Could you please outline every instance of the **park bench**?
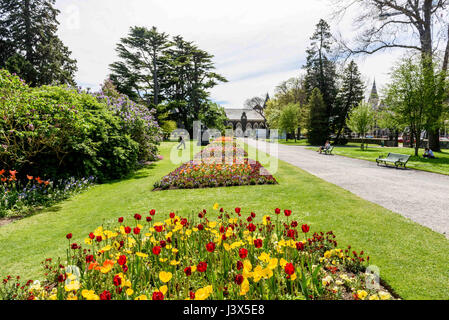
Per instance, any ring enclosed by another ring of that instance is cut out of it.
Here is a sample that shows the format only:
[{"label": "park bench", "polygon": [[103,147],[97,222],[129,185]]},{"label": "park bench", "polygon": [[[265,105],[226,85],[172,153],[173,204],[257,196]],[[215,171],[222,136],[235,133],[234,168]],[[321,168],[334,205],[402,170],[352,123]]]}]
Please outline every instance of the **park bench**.
[{"label": "park bench", "polygon": [[332,146],[328,149],[322,149],[320,152],[320,153],[324,153],[326,155],[331,155],[334,148],[334,146]]},{"label": "park bench", "polygon": [[382,158],[382,156],[376,159],[377,165],[383,164],[388,167],[388,164],[394,164],[395,168],[401,167],[406,168],[406,165],[410,158],[410,155],[406,155],[393,153],[389,153],[387,157],[386,158]]}]

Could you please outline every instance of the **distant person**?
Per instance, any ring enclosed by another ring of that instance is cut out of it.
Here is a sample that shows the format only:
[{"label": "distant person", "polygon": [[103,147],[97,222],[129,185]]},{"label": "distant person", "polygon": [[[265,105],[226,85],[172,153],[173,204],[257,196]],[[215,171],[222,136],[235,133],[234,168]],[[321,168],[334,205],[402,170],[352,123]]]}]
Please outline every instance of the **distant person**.
[{"label": "distant person", "polygon": [[426,148],[424,153],[423,156],[425,158],[434,159],[436,158],[432,150],[428,148]]},{"label": "distant person", "polygon": [[184,138],[185,137],[181,136],[179,138],[179,145],[177,147],[178,151],[182,145],[184,150],[185,148],[186,150],[185,140],[184,142]]},{"label": "distant person", "polygon": [[330,149],[331,147],[330,141],[328,140],[327,140],[324,146],[320,146],[319,150],[316,152],[322,153],[322,152]]}]

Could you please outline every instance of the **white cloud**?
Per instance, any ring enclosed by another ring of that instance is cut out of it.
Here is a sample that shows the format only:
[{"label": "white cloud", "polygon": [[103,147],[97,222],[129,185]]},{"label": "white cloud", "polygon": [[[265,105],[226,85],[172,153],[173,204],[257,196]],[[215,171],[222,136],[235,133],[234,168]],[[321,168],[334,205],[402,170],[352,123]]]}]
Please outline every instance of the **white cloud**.
[{"label": "white cloud", "polygon": [[[78,61],[77,82],[85,87],[97,88],[107,76],[109,64],[116,61],[115,46],[121,37],[126,36],[130,26],[139,25],[150,27],[155,25],[160,30],[172,35],[181,35],[187,40],[195,42],[203,49],[214,55],[218,72],[226,77],[230,82],[218,86],[212,90],[212,98],[217,101],[228,101],[231,107],[241,107],[247,98],[268,92],[272,93],[276,85],[292,76],[297,76],[305,60],[305,51],[309,43],[309,38],[320,18],[329,19],[332,9],[325,0],[308,1],[304,0],[237,0],[220,1],[216,0],[81,0],[57,0],[57,7],[61,10],[59,35]],[[367,78],[371,79],[375,77],[380,86],[385,82],[393,59],[388,55],[379,55],[367,58],[360,65],[362,71]],[[348,21],[342,21],[341,26],[342,30],[348,30]]]}]

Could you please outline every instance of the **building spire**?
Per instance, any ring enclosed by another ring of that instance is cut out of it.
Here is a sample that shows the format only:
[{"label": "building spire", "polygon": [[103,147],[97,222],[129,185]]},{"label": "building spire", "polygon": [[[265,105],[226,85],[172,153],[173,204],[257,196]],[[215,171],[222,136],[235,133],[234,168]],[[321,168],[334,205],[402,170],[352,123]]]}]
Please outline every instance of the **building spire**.
[{"label": "building spire", "polygon": [[377,107],[379,100],[379,98],[376,84],[376,80],[374,79],[373,85],[370,96],[368,102],[374,106],[372,107]]}]

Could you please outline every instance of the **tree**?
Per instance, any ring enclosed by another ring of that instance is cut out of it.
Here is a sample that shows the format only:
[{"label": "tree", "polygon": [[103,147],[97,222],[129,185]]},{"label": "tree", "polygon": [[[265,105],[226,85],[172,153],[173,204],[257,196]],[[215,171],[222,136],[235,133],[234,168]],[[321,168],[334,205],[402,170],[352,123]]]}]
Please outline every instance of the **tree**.
[{"label": "tree", "polygon": [[280,104],[279,100],[275,99],[271,99],[267,104],[265,111],[267,122],[270,128],[277,129],[279,129],[279,121],[281,112],[283,105]]},{"label": "tree", "polygon": [[257,96],[246,100],[244,104],[246,108],[253,110],[263,118],[265,127],[267,127],[267,119],[265,113],[265,108],[269,100],[269,96],[267,92],[266,97],[257,97]]},{"label": "tree", "polygon": [[291,103],[303,105],[307,104],[307,93],[305,88],[305,84],[304,77],[300,76],[301,77],[293,77],[287,80],[282,82],[276,87],[275,92],[275,98],[280,100],[281,103],[286,105]]},{"label": "tree", "polygon": [[288,135],[290,134],[294,135],[295,143],[297,138],[296,131],[298,127],[299,123],[298,119],[299,117],[299,104],[289,104],[281,111],[279,119],[279,128],[285,131],[287,135],[286,134],[286,139],[288,142]]},{"label": "tree", "polygon": [[396,114],[390,109],[384,109],[378,113],[375,120],[378,126],[381,128],[387,129],[389,133],[389,141],[395,141],[395,146],[399,146],[398,145],[399,132],[404,130],[405,128],[403,124],[401,124]]},{"label": "tree", "polygon": [[307,126],[308,132],[308,142],[313,145],[323,145],[329,136],[328,124],[328,120],[326,106],[320,91],[317,87],[312,92],[309,101],[308,106],[309,114]]},{"label": "tree", "polygon": [[[336,11],[338,16],[343,15],[350,7],[357,6],[356,10],[360,13],[355,22],[355,27],[359,32],[354,43],[349,43],[341,38],[340,43],[344,51],[350,54],[372,54],[386,49],[399,48],[417,51],[421,56],[421,63],[429,66],[437,61],[435,53],[444,51],[441,68],[441,76],[446,78],[449,59],[449,29],[447,8],[449,4],[449,0],[404,0],[400,1],[392,0],[333,0],[338,7]],[[428,117],[429,137],[429,145],[432,150],[440,151],[439,132],[443,108],[443,104],[433,104],[432,109],[432,117]],[[429,73],[427,81],[432,81],[433,75]],[[436,97],[435,101],[440,100]]]},{"label": "tree", "polygon": [[416,59],[408,58],[393,70],[392,77],[392,82],[389,86],[387,93],[387,103],[395,116],[396,120],[401,124],[409,128],[411,135],[411,144],[416,138],[415,149],[415,155],[418,156],[418,152],[421,144],[421,137],[424,130],[428,128],[429,118],[433,118],[432,113],[432,108],[435,103],[443,103],[434,101],[435,97],[444,100],[444,95],[446,83],[440,83],[441,77],[433,77],[434,81],[429,81],[429,74],[434,74],[433,65],[430,71],[427,64],[416,63]]},{"label": "tree", "polygon": [[223,133],[225,130],[225,126],[227,118],[224,108],[217,104],[212,102],[208,102],[203,109],[199,116],[199,120],[207,127],[212,129],[216,129]]},{"label": "tree", "polygon": [[337,144],[339,143],[341,135],[343,132],[349,112],[363,100],[365,87],[361,79],[361,75],[355,62],[351,61],[345,69],[342,78],[342,85],[339,91],[336,99],[335,118],[334,122],[336,127],[337,132],[335,142]]},{"label": "tree", "polygon": [[310,39],[311,41],[311,45],[307,51],[307,61],[304,67],[306,71],[305,82],[305,89],[309,98],[312,92],[316,87],[320,90],[326,109],[326,122],[327,130],[330,131],[330,120],[333,115],[333,109],[337,91],[336,79],[337,79],[335,62],[331,60],[332,48],[332,35],[330,32],[330,27],[327,22],[321,19],[316,27],[316,31]]},{"label": "tree", "polygon": [[362,139],[361,149],[363,150],[365,143],[366,135],[374,124],[374,119],[375,115],[374,111],[371,106],[367,103],[362,101],[350,112],[347,122],[348,127],[354,132],[359,134]]},{"label": "tree", "polygon": [[145,103],[149,108],[155,108],[159,121],[173,120],[192,133],[193,127],[193,121],[198,120],[201,113],[208,112],[211,105],[209,99],[209,90],[221,82],[227,82],[225,78],[214,72],[213,55],[199,48],[192,42],[185,41],[182,37],[176,35],[171,42],[167,34],[158,32],[154,26],[151,30],[141,27],[132,27],[128,36],[122,39],[117,48],[121,61],[111,64],[111,78],[117,86],[118,90],[136,101]]},{"label": "tree", "polygon": [[121,39],[119,44],[117,44],[116,51],[121,60],[113,63],[110,66],[112,72],[110,77],[120,92],[127,95],[135,100],[138,98],[145,103],[154,107],[158,105],[160,101],[160,88],[162,79],[158,70],[165,61],[162,59],[164,52],[170,45],[167,34],[158,31],[156,27],[152,27],[149,31],[146,27],[137,27],[131,27],[127,37]]},{"label": "tree", "polygon": [[0,68],[5,68],[17,74],[33,87],[53,83],[74,85],[74,75],[77,70],[76,61],[70,57],[71,53],[56,34],[58,26],[57,16],[60,12],[54,6],[56,0],[26,0],[22,1],[10,0],[0,0]]}]

